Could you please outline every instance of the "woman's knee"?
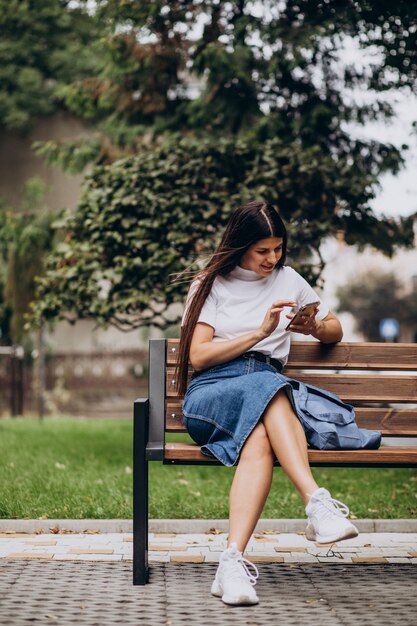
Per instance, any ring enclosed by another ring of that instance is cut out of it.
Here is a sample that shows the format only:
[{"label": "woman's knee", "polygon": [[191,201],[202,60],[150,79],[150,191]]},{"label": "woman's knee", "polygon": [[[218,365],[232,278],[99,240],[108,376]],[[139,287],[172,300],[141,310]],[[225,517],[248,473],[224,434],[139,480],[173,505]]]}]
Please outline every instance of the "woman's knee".
[{"label": "woman's knee", "polygon": [[270,441],[263,423],[259,422],[253,430],[243,446],[241,453],[241,457],[245,460],[263,460],[267,459],[273,461],[274,456]]},{"label": "woman's knee", "polygon": [[267,418],[271,415],[280,414],[284,411],[286,412],[291,411],[293,412],[293,408],[285,388],[281,388],[283,389],[278,390],[269,403],[265,410],[263,418]]}]

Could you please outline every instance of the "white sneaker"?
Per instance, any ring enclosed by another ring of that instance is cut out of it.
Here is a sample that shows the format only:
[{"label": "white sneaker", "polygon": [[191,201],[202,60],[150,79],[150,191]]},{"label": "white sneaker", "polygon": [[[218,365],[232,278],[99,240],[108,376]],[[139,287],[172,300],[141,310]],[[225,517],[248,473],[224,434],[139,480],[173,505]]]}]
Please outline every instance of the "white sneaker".
[{"label": "white sneaker", "polygon": [[311,498],[305,509],[308,519],[306,531],[306,539],[320,543],[330,543],[349,538],[356,537],[359,533],[356,527],[346,518],[349,514],[349,510],[347,506],[341,502],[331,497],[330,492],[323,488],[318,488],[311,496]]},{"label": "white sneaker", "polygon": [[[221,597],[223,602],[230,605],[248,605],[257,604],[259,601],[254,588],[259,574],[255,565],[243,557],[241,552],[238,551],[236,543],[232,543],[221,555],[219,565],[211,589],[211,593],[216,596]],[[249,568],[252,568],[252,574]]]}]

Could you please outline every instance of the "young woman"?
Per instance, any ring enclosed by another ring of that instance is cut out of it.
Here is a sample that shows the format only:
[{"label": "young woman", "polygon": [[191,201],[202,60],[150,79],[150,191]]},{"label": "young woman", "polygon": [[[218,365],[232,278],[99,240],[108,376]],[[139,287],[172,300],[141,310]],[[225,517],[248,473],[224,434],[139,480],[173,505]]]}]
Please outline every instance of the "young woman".
[{"label": "young woman", "polygon": [[[228,604],[256,604],[258,600],[254,587],[259,573],[242,555],[260,516],[271,486],[273,466],[275,456],[301,496],[308,518],[306,533],[308,539],[321,542],[335,541],[356,536],[359,532],[347,518],[347,507],[331,497],[330,493],[315,482],[309,466],[305,433],[297,414],[288,380],[281,373],[290,349],[290,331],[285,329],[293,316],[292,310],[312,302],[319,302],[311,316],[305,316],[300,323],[291,325],[290,330],[312,336],[324,343],[339,342],[342,337],[342,326],[305,280],[293,269],[285,265],[287,238],[285,226],[276,209],[268,202],[251,202],[241,206],[232,214],[216,252],[191,284],[187,298],[182,324],[179,358],[179,393],[184,394],[183,421],[189,433],[205,454],[214,456],[225,465],[232,466],[238,463],[230,494],[228,546],[221,558],[211,592]],[[187,389],[188,361],[195,370]]]}]

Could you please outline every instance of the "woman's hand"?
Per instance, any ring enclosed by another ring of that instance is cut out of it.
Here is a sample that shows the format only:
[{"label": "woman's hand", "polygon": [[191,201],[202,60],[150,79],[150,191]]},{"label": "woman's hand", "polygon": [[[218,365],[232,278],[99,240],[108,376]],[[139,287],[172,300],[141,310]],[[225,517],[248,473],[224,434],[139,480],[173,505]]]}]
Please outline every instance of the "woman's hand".
[{"label": "woman's hand", "polygon": [[[319,328],[322,324],[321,320],[315,320],[318,310],[318,304],[314,309],[311,314],[307,314],[301,315],[298,322],[294,324],[291,324],[288,330],[294,332],[307,335],[315,335],[319,330]],[[285,316],[289,319],[292,319],[296,316],[290,315]]]},{"label": "woman's hand", "polygon": [[280,318],[281,313],[285,307],[292,307],[296,306],[297,302],[290,300],[280,300],[273,303],[269,308],[261,325],[259,329],[262,338],[266,338],[268,336],[277,328]]},{"label": "woman's hand", "polygon": [[[329,312],[325,318],[321,320],[316,320],[315,317],[317,313],[316,309],[310,316],[306,314],[301,324],[295,324],[288,327],[291,331],[307,335],[311,335],[323,343],[335,343],[342,340],[343,332],[340,322],[332,312]],[[291,314],[286,317],[292,318]]]}]

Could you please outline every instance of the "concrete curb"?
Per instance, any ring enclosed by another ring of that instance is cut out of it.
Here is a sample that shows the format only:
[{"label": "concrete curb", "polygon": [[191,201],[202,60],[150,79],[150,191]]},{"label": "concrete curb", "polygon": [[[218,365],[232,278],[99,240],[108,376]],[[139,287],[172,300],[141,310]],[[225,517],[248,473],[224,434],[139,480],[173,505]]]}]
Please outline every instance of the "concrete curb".
[{"label": "concrete curb", "polygon": [[[38,531],[49,532],[51,528],[58,529],[64,529],[80,533],[87,531],[98,531],[104,533],[133,533],[133,520],[105,520],[101,519],[95,520],[48,519],[44,520],[0,519],[0,532],[34,533]],[[210,529],[215,528],[226,533],[228,529],[228,520],[224,519],[211,520],[199,519],[150,519],[149,524],[149,531],[157,533],[174,533],[181,534],[204,533]],[[361,533],[376,533],[417,533],[417,519],[358,519],[353,521]],[[304,532],[306,524],[306,519],[261,519],[254,531],[259,532],[266,530],[275,530],[282,533],[291,533]]]}]

